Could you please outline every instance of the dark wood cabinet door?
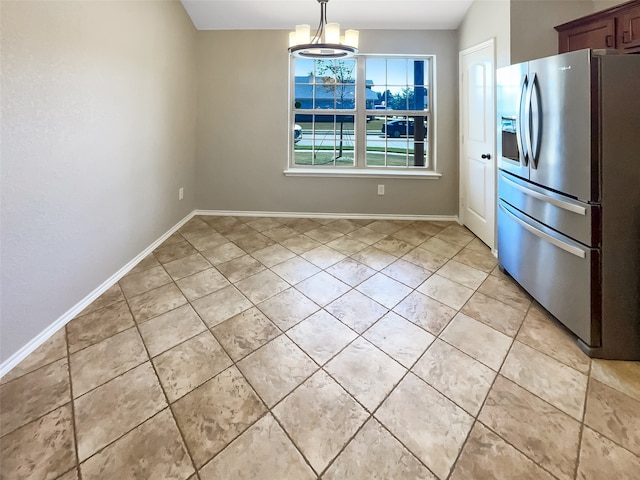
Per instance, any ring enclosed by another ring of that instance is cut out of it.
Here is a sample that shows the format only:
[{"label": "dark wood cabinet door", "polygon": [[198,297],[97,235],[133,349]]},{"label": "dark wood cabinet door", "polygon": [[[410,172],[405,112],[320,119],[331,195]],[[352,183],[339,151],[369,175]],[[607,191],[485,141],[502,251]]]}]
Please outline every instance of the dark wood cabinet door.
[{"label": "dark wood cabinet door", "polygon": [[582,17],[555,27],[558,33],[559,53],[563,53],[586,48],[599,49],[616,49],[628,53],[640,53],[640,0],[633,0],[615,6],[605,10]]},{"label": "dark wood cabinet door", "polygon": [[609,48],[615,48],[616,34],[616,24],[614,18],[605,18],[588,22],[565,29],[559,31],[559,53],[569,52],[586,48],[602,49]]},{"label": "dark wood cabinet door", "polygon": [[625,50],[636,50],[640,48],[640,5],[623,10],[619,14],[617,18],[617,48]]}]

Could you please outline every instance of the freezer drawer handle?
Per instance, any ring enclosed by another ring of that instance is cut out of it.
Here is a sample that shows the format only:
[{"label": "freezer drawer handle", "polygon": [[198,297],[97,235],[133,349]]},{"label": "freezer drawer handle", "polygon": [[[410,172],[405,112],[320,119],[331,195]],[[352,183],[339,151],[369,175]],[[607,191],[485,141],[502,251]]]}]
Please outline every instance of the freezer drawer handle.
[{"label": "freezer drawer handle", "polygon": [[515,182],[504,176],[502,176],[503,181],[507,183],[514,188],[529,196],[548,203],[568,211],[582,215],[586,215],[586,208],[581,206],[572,204],[562,200],[556,199],[530,189]]},{"label": "freezer drawer handle", "polygon": [[586,253],[581,249],[573,246],[561,241],[546,233],[534,227],[517,217],[507,210],[504,206],[500,204],[500,208],[514,221],[531,233],[537,236],[543,240],[571,254],[580,258],[586,258]]}]

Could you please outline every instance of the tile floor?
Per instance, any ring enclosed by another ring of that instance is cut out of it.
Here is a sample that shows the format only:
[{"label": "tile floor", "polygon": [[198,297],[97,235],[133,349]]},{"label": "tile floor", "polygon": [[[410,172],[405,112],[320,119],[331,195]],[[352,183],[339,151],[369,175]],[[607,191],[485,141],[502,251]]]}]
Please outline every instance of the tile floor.
[{"label": "tile floor", "polygon": [[487,248],[464,228],[451,223],[220,217],[195,217],[65,327],[0,381],[1,479],[18,479],[328,479],[640,479],[640,363],[588,360],[567,336],[522,290],[496,269],[496,261]]}]

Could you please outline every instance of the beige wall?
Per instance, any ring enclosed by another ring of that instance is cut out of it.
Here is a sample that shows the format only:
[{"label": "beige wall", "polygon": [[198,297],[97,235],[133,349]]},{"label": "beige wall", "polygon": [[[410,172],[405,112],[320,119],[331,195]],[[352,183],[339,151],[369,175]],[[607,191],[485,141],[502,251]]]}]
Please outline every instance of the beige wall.
[{"label": "beige wall", "polygon": [[[205,209],[278,212],[309,212],[422,215],[456,215],[458,199],[457,122],[457,56],[456,31],[360,31],[360,48],[363,53],[400,53],[433,54],[437,55],[437,163],[443,178],[438,180],[351,178],[312,178],[288,177],[283,174],[287,164],[288,94],[288,74],[287,31],[199,31],[198,36],[198,138],[197,142],[198,208]],[[386,184],[386,196],[377,196],[377,184]]]},{"label": "beige wall", "polygon": [[[195,31],[180,2],[76,2],[1,1],[2,80],[1,163],[2,192],[0,360],[5,361],[166,232],[173,225],[195,208]],[[185,187],[185,200],[177,202],[178,187]]]},{"label": "beige wall", "polygon": [[515,63],[556,54],[558,50],[558,38],[554,26],[561,24],[573,19],[592,13],[594,9],[594,3],[590,0],[575,0],[571,1],[551,0],[511,0],[511,62]]},{"label": "beige wall", "polygon": [[510,0],[476,0],[469,9],[458,30],[458,42],[460,51],[474,46],[492,38],[495,38],[496,58],[496,67],[508,66],[510,62]]},{"label": "beige wall", "polygon": [[614,6],[619,5],[622,3],[625,3],[630,0],[619,1],[621,0],[594,0],[593,2],[594,6],[593,8],[594,12],[610,8]]}]

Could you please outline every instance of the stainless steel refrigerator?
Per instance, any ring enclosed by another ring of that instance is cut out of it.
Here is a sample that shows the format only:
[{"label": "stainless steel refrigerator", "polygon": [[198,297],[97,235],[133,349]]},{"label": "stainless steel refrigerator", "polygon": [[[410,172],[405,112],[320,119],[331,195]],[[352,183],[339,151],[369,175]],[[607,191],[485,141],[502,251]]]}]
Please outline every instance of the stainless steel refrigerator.
[{"label": "stainless steel refrigerator", "polygon": [[498,97],[498,257],[501,268],[511,276],[576,337],[581,348],[592,357],[614,359],[640,360],[640,55],[625,55],[587,49],[540,59],[499,69],[497,73]]}]

